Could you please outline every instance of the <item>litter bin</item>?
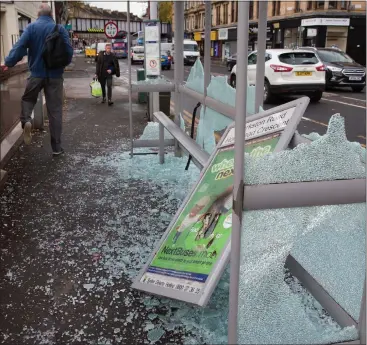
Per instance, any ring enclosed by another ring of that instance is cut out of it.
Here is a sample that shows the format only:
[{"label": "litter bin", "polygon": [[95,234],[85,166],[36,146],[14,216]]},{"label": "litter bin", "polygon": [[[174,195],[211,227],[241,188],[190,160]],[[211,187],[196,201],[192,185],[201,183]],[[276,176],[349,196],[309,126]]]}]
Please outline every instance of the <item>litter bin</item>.
[{"label": "litter bin", "polygon": [[[170,102],[171,92],[159,92],[159,111],[161,111],[167,115],[168,116],[170,116]],[[150,110],[149,105],[150,105],[149,100],[149,93],[146,94],[147,100],[147,104],[148,114],[150,114]]]},{"label": "litter bin", "polygon": [[[139,92],[138,95],[138,103],[146,103],[147,101],[147,93],[145,92]],[[138,69],[137,72],[137,81],[140,81],[145,80],[145,69]]]}]

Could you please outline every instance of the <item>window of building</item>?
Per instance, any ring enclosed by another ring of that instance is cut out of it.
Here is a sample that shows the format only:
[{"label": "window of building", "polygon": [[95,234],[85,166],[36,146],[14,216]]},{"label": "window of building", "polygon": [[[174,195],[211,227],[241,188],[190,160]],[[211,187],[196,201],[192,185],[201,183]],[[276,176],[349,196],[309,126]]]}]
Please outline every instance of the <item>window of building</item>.
[{"label": "window of building", "polygon": [[313,3],[315,2],[311,1],[307,1],[307,10],[313,10]]},{"label": "window of building", "polygon": [[278,1],[272,1],[272,16],[275,16],[276,10],[276,2]]},{"label": "window of building", "polygon": [[280,14],[280,1],[272,1],[272,16],[279,16]]},{"label": "window of building", "polygon": [[319,9],[324,9],[325,1],[317,1],[316,8]]},{"label": "window of building", "polygon": [[350,1],[346,1],[342,0],[344,1],[340,1],[340,5],[342,10],[344,10],[348,9],[348,6]]},{"label": "window of building", "polygon": [[220,19],[220,6],[216,6],[216,25],[220,25],[221,24]]},{"label": "window of building", "polygon": [[232,23],[235,22],[235,3],[238,1],[231,1],[231,21]]},{"label": "window of building", "polygon": [[259,1],[260,0],[256,1],[256,6],[257,18],[259,18]]},{"label": "window of building", "polygon": [[249,4],[249,18],[250,20],[254,18],[254,5],[253,0],[251,0]]},{"label": "window of building", "polygon": [[228,4],[224,4],[224,8],[223,19],[223,24],[228,24]]},{"label": "window of building", "polygon": [[291,28],[289,29],[285,29],[284,32],[284,48],[293,48],[298,45],[298,28]]},{"label": "window of building", "polygon": [[296,13],[300,12],[300,1],[295,1],[295,11]]},{"label": "window of building", "polygon": [[235,22],[238,22],[238,1],[236,1],[235,4]]},{"label": "window of building", "polygon": [[337,7],[337,1],[329,1],[329,3],[328,8],[331,9],[336,9]]}]

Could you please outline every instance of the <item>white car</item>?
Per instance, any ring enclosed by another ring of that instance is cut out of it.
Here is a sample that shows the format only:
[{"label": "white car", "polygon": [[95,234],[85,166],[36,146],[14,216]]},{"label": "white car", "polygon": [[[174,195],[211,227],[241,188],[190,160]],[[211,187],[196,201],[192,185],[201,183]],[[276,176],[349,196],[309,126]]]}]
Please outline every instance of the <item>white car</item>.
[{"label": "white car", "polygon": [[136,46],[131,48],[131,64],[134,64],[138,62],[143,63],[144,63],[144,47],[142,46]]},{"label": "white car", "polygon": [[[276,94],[298,94],[307,95],[314,102],[318,102],[322,97],[323,92],[325,89],[325,66],[320,61],[314,52],[296,49],[267,49],[265,57],[265,71],[264,94],[264,103],[270,103]],[[257,51],[253,51],[248,57],[248,83],[255,86],[256,75]],[[229,81],[232,87],[236,88],[236,64],[232,69]]]}]

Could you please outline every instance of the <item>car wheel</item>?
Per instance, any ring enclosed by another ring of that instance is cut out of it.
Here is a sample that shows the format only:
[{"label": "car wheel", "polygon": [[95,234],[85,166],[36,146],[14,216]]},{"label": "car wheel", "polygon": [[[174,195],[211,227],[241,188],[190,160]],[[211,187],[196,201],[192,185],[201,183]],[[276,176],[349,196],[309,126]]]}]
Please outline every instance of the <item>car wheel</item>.
[{"label": "car wheel", "polygon": [[236,75],[232,74],[234,75],[231,75],[230,80],[230,84],[235,90],[236,88]]},{"label": "car wheel", "polygon": [[265,81],[264,86],[264,104],[268,104],[272,102],[273,98],[273,94],[272,94],[270,89],[270,85],[268,81]]},{"label": "car wheel", "polygon": [[171,69],[171,65],[168,65],[167,68],[167,70],[170,70]]},{"label": "car wheel", "polygon": [[135,64],[134,63],[134,60],[132,58],[131,60],[131,65]]},{"label": "car wheel", "polygon": [[318,91],[314,92],[314,93],[310,95],[310,99],[312,103],[313,102],[315,103],[320,101],[322,97],[323,93],[322,91]]},{"label": "car wheel", "polygon": [[365,86],[355,86],[351,87],[354,93],[355,92],[359,92],[363,91],[364,87]]}]

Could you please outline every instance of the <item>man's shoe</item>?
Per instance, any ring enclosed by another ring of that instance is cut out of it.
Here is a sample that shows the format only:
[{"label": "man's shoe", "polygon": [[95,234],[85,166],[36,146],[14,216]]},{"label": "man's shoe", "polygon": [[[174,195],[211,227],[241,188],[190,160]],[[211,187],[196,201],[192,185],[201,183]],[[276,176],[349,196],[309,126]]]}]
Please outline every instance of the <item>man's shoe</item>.
[{"label": "man's shoe", "polygon": [[103,98],[101,103],[106,103],[106,99],[104,98]]},{"label": "man's shoe", "polygon": [[63,155],[65,152],[62,148],[58,151],[53,151],[53,156],[55,157]]},{"label": "man's shoe", "polygon": [[109,99],[108,104],[110,106],[114,104],[111,100],[110,101]]},{"label": "man's shoe", "polygon": [[29,145],[31,144],[32,132],[32,126],[31,122],[27,122],[24,124],[23,131],[23,137],[25,145]]}]

